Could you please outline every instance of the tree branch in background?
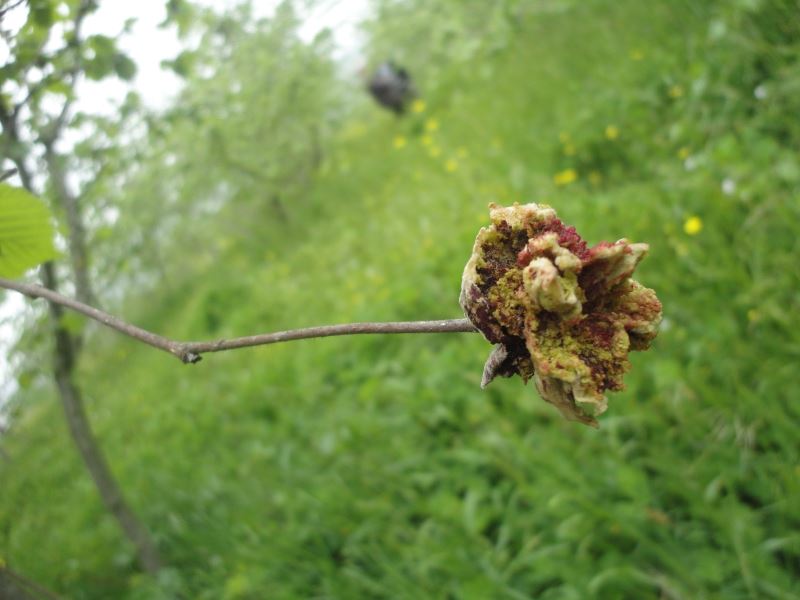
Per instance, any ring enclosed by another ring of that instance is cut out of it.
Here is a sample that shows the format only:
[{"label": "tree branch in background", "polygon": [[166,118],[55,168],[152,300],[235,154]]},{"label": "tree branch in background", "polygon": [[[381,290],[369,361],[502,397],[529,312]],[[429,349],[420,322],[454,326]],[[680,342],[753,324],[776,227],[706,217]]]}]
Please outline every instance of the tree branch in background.
[{"label": "tree branch in background", "polygon": [[13,570],[3,563],[2,559],[0,559],[0,598],[11,600],[62,600],[61,597],[34,581]]},{"label": "tree branch in background", "polygon": [[[21,107],[34,103],[37,91],[30,88],[25,100],[12,109],[0,97],[0,121],[4,154],[15,166],[23,185],[29,192],[34,193],[33,174],[27,164],[28,157],[35,156],[30,147],[34,143],[45,147],[45,169],[43,173],[52,185],[55,199],[64,210],[68,227],[68,246],[78,298],[92,299],[88,275],[88,262],[85,241],[85,232],[78,197],[70,191],[67,185],[63,159],[56,151],[56,146],[69,122],[70,108],[74,99],[74,87],[80,75],[81,22],[95,6],[92,0],[81,0],[75,17],[72,34],[62,51],[75,53],[73,65],[58,76],[68,83],[69,91],[60,112],[41,127],[29,126],[32,142],[25,144],[20,133]],[[97,441],[86,413],[80,388],[75,381],[74,372],[80,352],[81,336],[70,332],[63,320],[64,307],[57,302],[49,302],[54,343],[53,374],[70,434],[105,506],[117,521],[126,538],[135,548],[138,561],[143,570],[151,574],[156,573],[165,565],[147,528],[140,520],[126,500]],[[55,265],[49,261],[43,265],[41,272],[42,280],[50,293],[57,295],[58,281]],[[0,589],[0,597],[6,598]]]},{"label": "tree branch in background", "polygon": [[7,13],[11,11],[22,5],[26,0],[17,0],[16,2],[12,2],[0,8],[0,22],[4,18]]},{"label": "tree branch in background", "polygon": [[[64,325],[62,304],[51,300],[49,304],[54,340],[54,373],[70,433],[89,472],[108,510],[115,516],[128,539],[135,545],[141,566],[149,573],[154,574],[164,565],[159,552],[147,529],[140,521],[127,502],[96,439],[87,416],[80,389],[75,382],[74,373],[79,350],[76,346],[76,340]],[[43,265],[42,279],[48,287],[34,286],[57,296],[58,283],[54,263],[48,262]]]},{"label": "tree branch in background", "polygon": [[74,52],[74,61],[71,67],[63,76],[64,80],[69,80],[69,91],[59,114],[40,136],[40,141],[44,148],[45,160],[56,199],[64,211],[68,226],[67,230],[69,239],[68,245],[70,258],[72,263],[77,298],[83,302],[97,304],[89,278],[89,262],[86,244],[86,234],[80,204],[80,198],[69,189],[62,159],[55,149],[56,142],[60,139],[68,118],[72,104],[75,98],[75,90],[81,71],[81,59],[80,50],[82,25],[92,6],[91,0],[83,0],[78,7],[74,22],[72,36],[65,49]]},{"label": "tree branch in background", "polygon": [[139,341],[172,354],[185,363],[195,363],[201,361],[201,354],[310,338],[365,334],[436,333],[469,332],[478,332],[468,319],[458,319],[423,321],[389,322],[369,322],[319,326],[206,342],[183,342],[172,340],[130,324],[113,315],[73,299],[64,296],[45,287],[33,284],[27,284],[0,278],[0,287],[18,292],[32,298],[42,298],[88,317],[104,325]]},{"label": "tree branch in background", "polygon": [[77,299],[83,302],[97,304],[89,276],[89,261],[86,240],[86,231],[83,220],[79,197],[69,189],[62,159],[56,152],[52,141],[44,141],[45,159],[54,194],[63,211],[68,225],[67,230],[69,254],[72,265]]}]

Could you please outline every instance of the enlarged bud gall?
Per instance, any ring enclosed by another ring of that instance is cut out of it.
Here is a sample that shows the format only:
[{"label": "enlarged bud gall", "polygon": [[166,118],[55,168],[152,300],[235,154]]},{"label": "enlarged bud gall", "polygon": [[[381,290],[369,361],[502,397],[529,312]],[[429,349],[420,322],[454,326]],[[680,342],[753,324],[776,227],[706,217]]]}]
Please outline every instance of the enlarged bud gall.
[{"label": "enlarged bud gall", "polygon": [[460,302],[467,316],[489,341],[496,345],[485,366],[482,387],[495,377],[519,374],[525,382],[532,378],[543,400],[553,404],[569,419],[597,426],[595,417],[607,409],[605,392],[623,389],[623,375],[630,369],[629,350],[646,350],[657,334],[661,316],[661,305],[653,290],[644,287],[630,277],[648,250],[648,244],[629,243],[625,238],[614,243],[603,242],[589,249],[573,227],[564,226],[550,206],[532,204],[504,207],[492,203],[490,210],[491,226],[480,230],[463,275]]}]

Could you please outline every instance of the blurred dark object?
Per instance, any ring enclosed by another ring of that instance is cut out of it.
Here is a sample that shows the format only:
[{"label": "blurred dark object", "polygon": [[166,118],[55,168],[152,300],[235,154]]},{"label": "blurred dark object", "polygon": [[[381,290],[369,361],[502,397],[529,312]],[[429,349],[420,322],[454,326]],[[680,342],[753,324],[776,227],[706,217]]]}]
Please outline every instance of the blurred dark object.
[{"label": "blurred dark object", "polygon": [[368,82],[368,89],[375,100],[382,106],[394,112],[398,115],[403,114],[408,103],[415,97],[416,93],[413,83],[407,71],[402,67],[388,60],[377,67]]}]

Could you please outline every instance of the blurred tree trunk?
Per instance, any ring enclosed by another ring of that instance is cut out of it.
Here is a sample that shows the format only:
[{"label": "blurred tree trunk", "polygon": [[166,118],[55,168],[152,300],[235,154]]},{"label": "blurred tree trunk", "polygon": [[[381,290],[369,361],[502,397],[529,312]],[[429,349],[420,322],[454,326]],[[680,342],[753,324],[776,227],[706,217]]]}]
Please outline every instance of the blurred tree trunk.
[{"label": "blurred tree trunk", "polygon": [[[57,4],[52,0],[42,0],[42,11],[29,10],[28,21],[18,34],[22,42],[8,36],[6,40],[11,55],[5,71],[23,91],[15,104],[10,96],[0,95],[0,123],[2,127],[2,155],[14,163],[25,188],[34,193],[35,182],[26,162],[37,157],[36,146],[42,150],[43,175],[49,183],[53,199],[65,221],[72,279],[77,299],[84,303],[97,304],[91,287],[85,225],[80,205],[81,194],[72,191],[68,184],[65,157],[58,154],[56,148],[68,124],[77,81],[88,68],[93,68],[95,80],[114,75],[131,78],[136,68],[107,38],[95,36],[84,37],[81,31],[84,18],[98,8],[96,0],[81,0],[72,4],[71,25],[61,22],[66,29],[62,34],[62,47],[50,49],[43,44],[51,38],[55,20],[41,17],[54,14]],[[127,503],[97,442],[86,414],[80,389],[75,380],[75,371],[81,348],[82,334],[66,327],[62,307],[50,303],[54,344],[53,374],[71,436],[107,508],[118,522],[125,536],[134,545],[141,568],[152,574],[161,568],[162,562],[151,536]],[[58,114],[50,113],[42,99],[50,85],[56,85],[59,94],[65,96]],[[54,263],[46,263],[41,269],[43,284],[55,292],[59,286]],[[31,53],[31,43],[40,45]],[[90,54],[85,52],[87,46],[93,50]]]},{"label": "blurred tree trunk", "polygon": [[[70,433],[105,505],[118,522],[126,537],[135,547],[139,564],[146,571],[154,575],[163,565],[159,553],[147,530],[126,502],[121,490],[108,465],[93,433],[85,411],[81,392],[74,380],[74,372],[81,346],[81,336],[70,332],[64,325],[62,308],[56,304],[50,303],[50,313],[52,318],[55,351],[54,356],[53,373]],[[68,189],[63,169],[50,170],[50,165],[58,165],[57,158],[51,148],[56,138],[51,138],[46,144],[48,177],[56,191],[55,196],[65,213],[70,231],[68,247],[79,297],[89,298],[93,296],[88,274],[83,222],[78,206],[77,198],[72,196]],[[2,113],[3,135],[10,144],[19,147],[19,138],[16,124],[7,113]],[[22,156],[11,156],[23,184],[29,192],[34,193],[32,177]],[[59,288],[54,264],[50,262],[42,266],[42,284],[55,291]],[[73,244],[76,239],[79,245],[77,258]],[[73,223],[79,227],[77,235],[72,229]]]},{"label": "blurred tree trunk", "polygon": [[[147,530],[127,503],[117,482],[97,442],[86,414],[81,393],[74,380],[74,371],[79,352],[80,339],[63,326],[63,308],[50,302],[50,312],[52,317],[55,346],[53,370],[65,416],[71,436],[107,508],[117,520],[127,538],[135,546],[139,563],[145,571],[154,574],[163,566],[160,556]],[[58,286],[54,265],[47,262],[42,268],[42,279],[45,286],[56,291]]]},{"label": "blurred tree trunk", "polygon": [[[80,336],[69,331],[63,324],[64,311],[60,305],[50,303],[50,312],[53,322],[53,337],[55,341],[55,353],[53,359],[53,372],[70,433],[93,480],[107,508],[116,518],[125,534],[134,546],[141,565],[148,573],[155,573],[164,565],[149,534],[129,506],[98,444],[86,414],[80,389],[75,383],[74,375],[76,362],[82,345]],[[96,305],[97,301],[90,281],[88,252],[86,248],[86,234],[78,196],[72,193],[68,187],[62,161],[54,149],[55,139],[43,140],[48,175],[56,199],[67,223],[69,253],[75,282],[75,296],[82,302]],[[58,280],[53,263],[46,263],[42,268],[42,280],[45,286],[54,291],[58,291]]]}]

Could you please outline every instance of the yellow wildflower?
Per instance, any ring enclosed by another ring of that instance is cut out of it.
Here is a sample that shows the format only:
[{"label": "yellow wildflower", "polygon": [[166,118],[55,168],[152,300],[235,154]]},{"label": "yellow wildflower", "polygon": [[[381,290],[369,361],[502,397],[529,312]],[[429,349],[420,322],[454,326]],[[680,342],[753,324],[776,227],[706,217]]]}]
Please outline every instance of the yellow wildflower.
[{"label": "yellow wildflower", "polygon": [[630,58],[635,61],[640,61],[644,59],[644,53],[639,49],[634,49],[630,51]]},{"label": "yellow wildflower", "polygon": [[703,223],[699,216],[690,216],[684,223],[684,232],[689,235],[696,235],[701,231],[703,227]]},{"label": "yellow wildflower", "polygon": [[461,146],[456,151],[458,158],[464,159],[468,157],[469,156],[469,152],[468,151],[465,147]]},{"label": "yellow wildflower", "polygon": [[439,147],[435,146],[431,146],[429,149],[429,153],[431,157],[436,158],[441,155],[441,150]]},{"label": "yellow wildflower", "polygon": [[564,155],[569,156],[574,156],[576,153],[576,147],[571,143],[566,143],[563,148],[563,151]]},{"label": "yellow wildflower", "polygon": [[428,132],[436,132],[439,128],[439,123],[437,119],[433,118],[429,118],[425,123],[425,130]]},{"label": "yellow wildflower", "polygon": [[690,156],[690,151],[688,147],[683,147],[678,150],[677,156],[682,160],[686,160]]},{"label": "yellow wildflower", "polygon": [[677,84],[670,87],[668,91],[668,95],[672,98],[675,99],[682,97],[684,94],[684,90],[682,86]]},{"label": "yellow wildflower", "polygon": [[458,167],[459,166],[457,161],[453,159],[450,159],[446,161],[445,166],[446,171],[451,173],[457,171]]},{"label": "yellow wildflower", "polygon": [[555,184],[559,186],[565,186],[577,180],[578,176],[576,169],[569,168],[556,174],[553,179]]},{"label": "yellow wildflower", "polygon": [[426,108],[426,102],[420,99],[417,99],[412,103],[411,108],[412,112],[418,114],[424,112]]},{"label": "yellow wildflower", "polygon": [[614,125],[608,125],[605,129],[605,137],[609,140],[616,140],[619,136],[619,128]]},{"label": "yellow wildflower", "polygon": [[422,137],[421,141],[423,145],[423,146],[428,147],[433,145],[434,141],[432,136],[426,134]]},{"label": "yellow wildflower", "polygon": [[407,143],[406,137],[402,136],[396,136],[393,141],[393,145],[395,149],[401,149],[405,147]]}]

